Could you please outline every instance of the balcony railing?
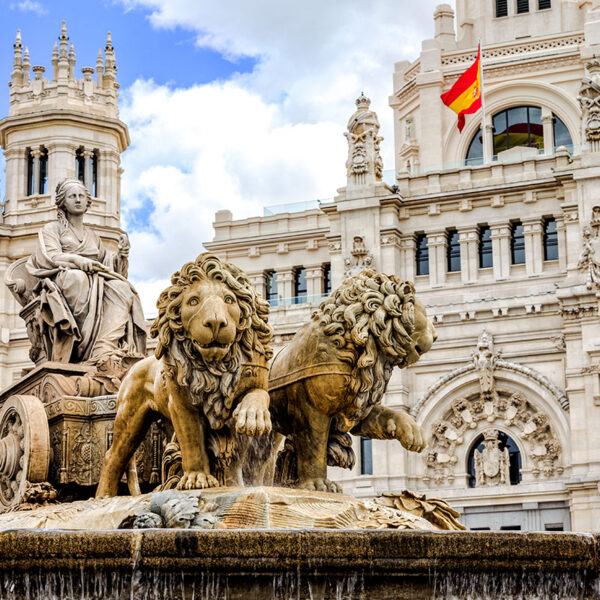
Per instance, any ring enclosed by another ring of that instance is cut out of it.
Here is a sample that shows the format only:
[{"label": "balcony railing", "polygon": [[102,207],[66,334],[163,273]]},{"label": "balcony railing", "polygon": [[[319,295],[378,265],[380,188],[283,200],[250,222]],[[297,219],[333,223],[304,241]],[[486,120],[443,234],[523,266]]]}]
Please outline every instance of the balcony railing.
[{"label": "balcony railing", "polygon": [[322,299],[327,297],[330,294],[318,294],[316,295],[305,295],[283,298],[284,297],[270,298],[267,300],[272,307],[293,306],[307,304],[312,304],[310,305],[318,304]]}]

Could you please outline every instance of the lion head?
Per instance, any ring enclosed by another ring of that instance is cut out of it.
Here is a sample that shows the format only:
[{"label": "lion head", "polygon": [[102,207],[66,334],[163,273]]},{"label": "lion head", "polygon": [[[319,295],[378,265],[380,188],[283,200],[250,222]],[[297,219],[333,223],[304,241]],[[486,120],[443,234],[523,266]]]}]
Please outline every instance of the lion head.
[{"label": "lion head", "polygon": [[269,344],[273,333],[268,321],[269,305],[257,295],[245,273],[233,265],[222,261],[213,254],[203,253],[173,274],[170,286],[161,293],[157,302],[158,315],[151,327],[151,336],[159,338],[154,354],[176,369],[178,384],[188,386],[193,403],[203,406],[213,428],[220,428],[229,416],[233,399],[231,395],[243,361],[252,362],[257,354],[268,359],[273,355]]},{"label": "lion head", "polygon": [[338,359],[353,365],[351,386],[357,395],[357,410],[380,401],[394,366],[404,367],[416,362],[420,356],[430,349],[437,336],[434,326],[427,317],[423,305],[416,299],[414,285],[410,282],[370,270],[364,270],[356,276],[349,278],[328,298],[324,300],[312,316],[321,326],[335,348]]}]

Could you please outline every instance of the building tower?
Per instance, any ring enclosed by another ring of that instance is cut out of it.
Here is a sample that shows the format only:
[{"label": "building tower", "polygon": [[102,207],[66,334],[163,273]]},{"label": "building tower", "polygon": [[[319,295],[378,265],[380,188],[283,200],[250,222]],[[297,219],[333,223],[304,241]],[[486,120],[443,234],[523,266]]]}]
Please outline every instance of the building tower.
[{"label": "building tower", "polygon": [[[93,197],[93,203],[86,216],[86,220],[109,246],[115,244],[120,234],[120,155],[130,143],[127,126],[119,120],[115,54],[110,33],[108,33],[103,57],[99,50],[95,67],[82,67],[82,78],[76,78],[74,45],[70,44],[64,21],[58,39],[54,46],[51,61],[51,76],[45,77],[45,66],[31,66],[28,49],[23,46],[19,30],[14,45],[14,60],[10,83],[10,99],[9,116],[0,121],[0,145],[4,151],[6,162],[6,179],[5,202],[0,228],[0,277],[12,261],[31,253],[40,227],[55,218],[54,191],[58,182],[66,177],[76,177],[83,181]],[[28,340],[14,300],[3,284],[0,288],[0,305],[5,307],[0,315],[0,387],[4,387],[29,364],[27,357]]]}]

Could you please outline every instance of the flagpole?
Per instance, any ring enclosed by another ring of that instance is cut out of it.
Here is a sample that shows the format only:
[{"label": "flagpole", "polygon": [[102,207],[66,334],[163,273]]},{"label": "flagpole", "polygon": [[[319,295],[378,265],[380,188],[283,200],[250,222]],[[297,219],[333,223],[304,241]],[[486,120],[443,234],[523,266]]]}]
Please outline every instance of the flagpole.
[{"label": "flagpole", "polygon": [[484,94],[483,71],[482,63],[481,42],[481,38],[478,41],[479,67],[480,83],[480,90],[482,118],[482,122],[481,126],[482,130],[482,150],[483,164],[487,164],[490,157],[487,156],[487,131],[485,119],[485,107]]}]

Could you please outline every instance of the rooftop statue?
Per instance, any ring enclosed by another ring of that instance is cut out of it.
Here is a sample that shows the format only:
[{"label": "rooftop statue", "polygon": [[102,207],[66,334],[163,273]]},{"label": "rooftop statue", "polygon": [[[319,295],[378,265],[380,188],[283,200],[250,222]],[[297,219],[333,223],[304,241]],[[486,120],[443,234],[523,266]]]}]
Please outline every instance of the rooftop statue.
[{"label": "rooftop statue", "polygon": [[[178,487],[184,489],[215,487],[220,483],[242,484],[243,449],[250,436],[268,434],[271,430],[267,386],[268,360],[273,355],[269,344],[273,332],[267,321],[269,305],[256,294],[247,277],[240,269],[210,254],[201,254],[195,261],[187,263],[171,277],[172,285],[161,293],[157,303],[158,315],[151,328],[151,336],[159,338],[155,354],[133,366],[121,387],[118,398],[113,443],[107,454],[97,492],[98,497],[115,496],[119,481],[150,424],[152,413],[160,413],[171,421],[180,447],[183,472]],[[130,490],[137,492],[134,471],[129,470]]]},{"label": "rooftop statue", "polygon": [[127,272],[129,245],[126,235],[122,235],[116,254],[107,250],[95,232],[83,223],[84,216],[92,202],[90,193],[78,179],[64,179],[56,187],[57,220],[45,225],[39,233],[37,247],[31,256],[12,265],[7,274],[7,283],[15,296],[24,307],[33,305],[35,310],[23,315],[27,323],[32,345],[31,357],[36,363],[45,358],[52,361],[101,365],[109,361],[118,361],[126,357],[140,358],[145,355],[146,334],[144,314],[138,294],[126,278]]}]

